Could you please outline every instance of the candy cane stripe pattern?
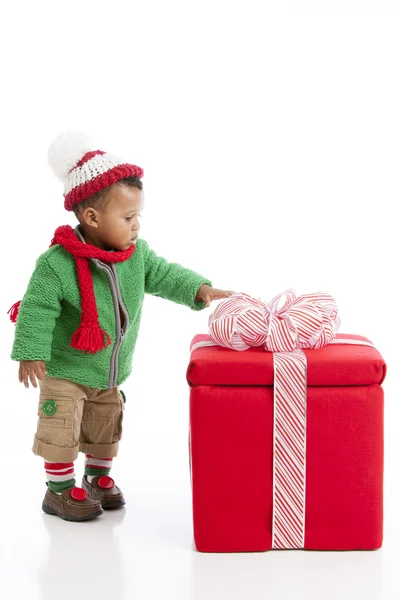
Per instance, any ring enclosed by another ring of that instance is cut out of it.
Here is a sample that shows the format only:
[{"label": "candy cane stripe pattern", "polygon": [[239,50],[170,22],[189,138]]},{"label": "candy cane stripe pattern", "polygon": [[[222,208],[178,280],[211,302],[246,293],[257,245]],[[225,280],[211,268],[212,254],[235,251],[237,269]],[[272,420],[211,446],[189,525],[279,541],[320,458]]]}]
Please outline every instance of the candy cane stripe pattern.
[{"label": "candy cane stripe pattern", "polygon": [[273,491],[274,495],[273,504],[274,508],[272,532],[273,532],[272,547],[277,549],[296,548],[304,548],[305,514],[306,417],[306,361],[304,353],[299,349],[290,353],[274,353],[274,484]]},{"label": "candy cane stripe pattern", "polygon": [[306,481],[306,433],[307,363],[302,348],[319,348],[333,341],[340,324],[336,303],[331,296],[323,292],[296,297],[294,290],[289,290],[273,298],[268,304],[243,293],[233,295],[219,304],[209,319],[209,335],[213,343],[242,352],[253,346],[261,346],[274,353],[274,441],[272,548],[279,549],[304,548]]}]

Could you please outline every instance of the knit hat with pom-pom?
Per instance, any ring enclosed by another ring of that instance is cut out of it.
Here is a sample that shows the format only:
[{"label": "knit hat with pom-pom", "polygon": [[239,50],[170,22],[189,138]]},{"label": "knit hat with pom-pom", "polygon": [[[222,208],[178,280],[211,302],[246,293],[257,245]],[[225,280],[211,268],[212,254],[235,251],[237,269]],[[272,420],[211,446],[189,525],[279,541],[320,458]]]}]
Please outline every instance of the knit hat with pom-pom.
[{"label": "knit hat with pom-pom", "polygon": [[51,145],[48,151],[48,161],[54,173],[64,184],[64,209],[71,211],[75,205],[103,189],[126,177],[135,176],[142,178],[144,173],[142,168],[125,162],[116,156],[100,150],[92,150],[88,139],[84,133],[77,131],[69,130],[60,134]]}]

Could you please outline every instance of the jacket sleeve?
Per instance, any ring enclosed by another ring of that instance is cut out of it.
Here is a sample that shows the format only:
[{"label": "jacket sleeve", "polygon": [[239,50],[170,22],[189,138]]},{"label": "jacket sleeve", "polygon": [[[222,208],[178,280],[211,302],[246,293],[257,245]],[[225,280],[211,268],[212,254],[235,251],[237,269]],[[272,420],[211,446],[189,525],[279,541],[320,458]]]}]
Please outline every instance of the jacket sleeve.
[{"label": "jacket sleeve", "polygon": [[42,255],[37,260],[34,271],[31,276],[27,289],[19,308],[11,356],[11,360],[41,360],[46,361],[50,360],[51,354],[52,335],[56,320],[61,313],[62,287],[61,282],[57,274],[49,264],[46,257]]},{"label": "jacket sleeve", "polygon": [[141,239],[144,250],[145,274],[145,292],[152,295],[161,297],[179,304],[185,305],[192,309],[197,311],[205,308],[205,304],[202,300],[195,301],[196,295],[201,285],[206,283],[211,286],[211,281],[203,277],[197,273],[182,266],[176,263],[168,263],[167,260],[157,255],[154,251],[149,248],[148,243]]}]

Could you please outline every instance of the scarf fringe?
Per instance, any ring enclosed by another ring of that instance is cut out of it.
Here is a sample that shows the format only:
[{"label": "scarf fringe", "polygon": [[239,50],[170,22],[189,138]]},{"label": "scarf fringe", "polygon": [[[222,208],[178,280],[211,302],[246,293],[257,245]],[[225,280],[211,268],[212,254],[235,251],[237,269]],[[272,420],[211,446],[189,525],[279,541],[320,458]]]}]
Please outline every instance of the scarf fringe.
[{"label": "scarf fringe", "polygon": [[7,312],[7,314],[10,314],[10,321],[14,323],[16,323],[16,322],[18,315],[19,309],[21,302],[22,301],[17,301]]},{"label": "scarf fringe", "polygon": [[74,333],[71,339],[70,346],[87,354],[88,353],[94,354],[104,349],[111,344],[111,339],[107,332],[101,329],[99,325],[92,326],[84,325],[82,324]]}]

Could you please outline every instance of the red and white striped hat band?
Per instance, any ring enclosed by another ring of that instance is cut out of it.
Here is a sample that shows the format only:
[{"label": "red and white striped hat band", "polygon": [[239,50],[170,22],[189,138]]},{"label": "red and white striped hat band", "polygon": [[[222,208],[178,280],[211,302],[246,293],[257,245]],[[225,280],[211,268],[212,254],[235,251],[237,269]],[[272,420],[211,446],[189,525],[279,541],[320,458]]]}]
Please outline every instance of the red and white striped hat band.
[{"label": "red and white striped hat band", "polygon": [[64,204],[66,210],[72,210],[74,205],[122,179],[129,176],[136,176],[141,179],[144,173],[142,168],[135,165],[126,163],[114,155],[99,150],[86,152],[76,165],[69,171],[65,180],[64,191],[64,195],[65,199]]},{"label": "red and white striped hat band", "polygon": [[[276,296],[268,305],[243,293],[234,294],[228,299],[221,302],[209,319],[209,339],[192,345],[192,351],[198,347],[218,345],[244,352],[251,346],[263,346],[266,350],[274,352],[274,426],[273,439],[274,453],[272,547],[278,549],[303,548],[305,531],[306,453],[306,419],[307,387],[306,374],[307,366],[306,357],[301,348],[319,348],[329,343],[338,342],[334,338],[339,325],[337,306],[333,298],[325,293],[310,294],[297,297],[292,289]],[[339,342],[363,344],[367,342],[346,339]]]}]

